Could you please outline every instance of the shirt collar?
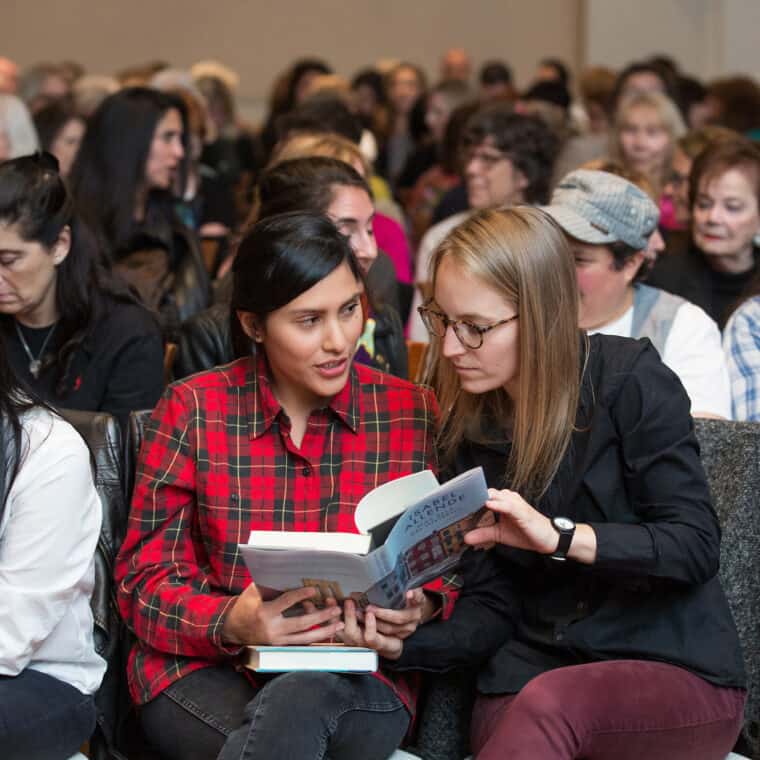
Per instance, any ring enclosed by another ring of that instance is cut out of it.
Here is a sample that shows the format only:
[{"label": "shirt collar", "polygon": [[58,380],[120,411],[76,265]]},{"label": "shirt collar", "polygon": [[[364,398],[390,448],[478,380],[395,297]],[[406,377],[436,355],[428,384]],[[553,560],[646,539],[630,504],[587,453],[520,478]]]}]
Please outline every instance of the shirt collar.
[{"label": "shirt collar", "polygon": [[[271,372],[265,356],[261,351],[250,361],[246,376],[246,393],[248,400],[248,420],[250,438],[261,437],[271,426],[283,408],[272,390]],[[326,406],[348,427],[355,433],[360,429],[360,384],[354,367],[352,365],[348,381],[340,392]]]}]

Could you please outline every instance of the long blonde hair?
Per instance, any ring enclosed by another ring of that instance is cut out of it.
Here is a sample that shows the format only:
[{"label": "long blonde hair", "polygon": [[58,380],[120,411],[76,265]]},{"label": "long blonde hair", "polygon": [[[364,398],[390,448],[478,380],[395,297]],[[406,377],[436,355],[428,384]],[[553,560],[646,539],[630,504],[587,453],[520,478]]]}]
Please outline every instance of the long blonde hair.
[{"label": "long blonde hair", "polygon": [[440,354],[442,339],[432,337],[432,364],[429,378],[437,393],[445,421],[439,441],[444,461],[450,461],[464,438],[485,441],[489,439],[488,421],[497,421],[504,431],[512,426],[512,447],[506,467],[507,483],[527,497],[537,499],[548,489],[569,444],[574,426],[580,392],[580,334],[578,328],[578,295],[574,263],[563,233],[545,213],[531,206],[478,212],[452,231],[435,252],[431,264],[433,289],[441,262],[446,258],[499,292],[517,308],[519,336],[519,374],[517,399],[514,404],[503,387],[479,395],[463,392],[456,371]]}]

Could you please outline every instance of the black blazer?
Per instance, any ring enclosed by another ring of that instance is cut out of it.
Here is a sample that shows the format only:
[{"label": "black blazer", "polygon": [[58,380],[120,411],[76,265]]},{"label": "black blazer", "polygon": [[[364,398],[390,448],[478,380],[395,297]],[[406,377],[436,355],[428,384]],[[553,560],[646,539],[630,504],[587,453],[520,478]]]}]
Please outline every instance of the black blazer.
[{"label": "black blazer", "polygon": [[[482,693],[515,693],[538,674],[555,667],[613,659],[648,659],[679,665],[721,686],[744,686],[745,678],[738,637],[718,576],[720,531],[700,459],[687,397],[677,377],[663,364],[649,341],[592,335],[572,442],[548,491],[534,506],[548,516],[564,515],[594,528],[598,545],[596,562],[589,566],[501,546],[487,552],[468,552],[461,569],[464,586],[450,620],[421,627],[405,644],[403,656],[396,666],[441,670],[480,663],[478,687]],[[502,488],[509,444],[486,445],[469,442],[459,450],[455,470],[482,464],[490,486]]]}]

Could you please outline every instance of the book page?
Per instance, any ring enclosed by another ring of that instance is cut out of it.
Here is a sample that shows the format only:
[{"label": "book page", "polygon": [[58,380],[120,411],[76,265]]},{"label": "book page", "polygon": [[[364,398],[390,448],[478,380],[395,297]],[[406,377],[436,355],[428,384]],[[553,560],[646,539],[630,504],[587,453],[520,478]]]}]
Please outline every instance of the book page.
[{"label": "book page", "polygon": [[347,598],[355,598],[362,606],[366,606],[365,593],[381,578],[387,574],[387,568],[383,564],[384,554],[375,552],[367,556],[360,556],[336,552],[313,550],[275,550],[259,549],[246,545],[239,546],[252,578],[265,599],[287,590],[309,586],[320,589],[320,596],[314,601],[318,604],[330,596],[341,602]]}]

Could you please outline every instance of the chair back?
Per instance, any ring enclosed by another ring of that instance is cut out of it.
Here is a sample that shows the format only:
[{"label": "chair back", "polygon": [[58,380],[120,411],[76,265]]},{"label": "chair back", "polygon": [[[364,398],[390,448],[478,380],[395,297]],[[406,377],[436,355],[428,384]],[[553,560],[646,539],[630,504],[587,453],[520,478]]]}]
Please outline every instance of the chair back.
[{"label": "chair back", "polygon": [[95,624],[94,639],[96,650],[107,662],[107,669],[100,687],[95,696],[97,711],[97,723],[96,732],[91,740],[89,753],[92,760],[103,760],[121,757],[115,748],[119,727],[129,707],[123,654],[124,628],[116,600],[113,568],[116,556],[125,535],[128,512],[128,504],[125,496],[122,463],[122,442],[120,428],[115,418],[106,413],[75,410],[60,410],[61,416],[73,426],[87,443],[95,462],[95,484],[102,506],[102,524],[95,556],[95,584],[91,604]]},{"label": "chair back", "polygon": [[695,426],[701,449],[701,457],[707,474],[714,505],[719,517],[722,531],[720,576],[734,618],[742,645],[748,678],[748,699],[745,711],[744,738],[753,758],[760,760],[760,443],[760,424],[719,420],[697,419]]}]

